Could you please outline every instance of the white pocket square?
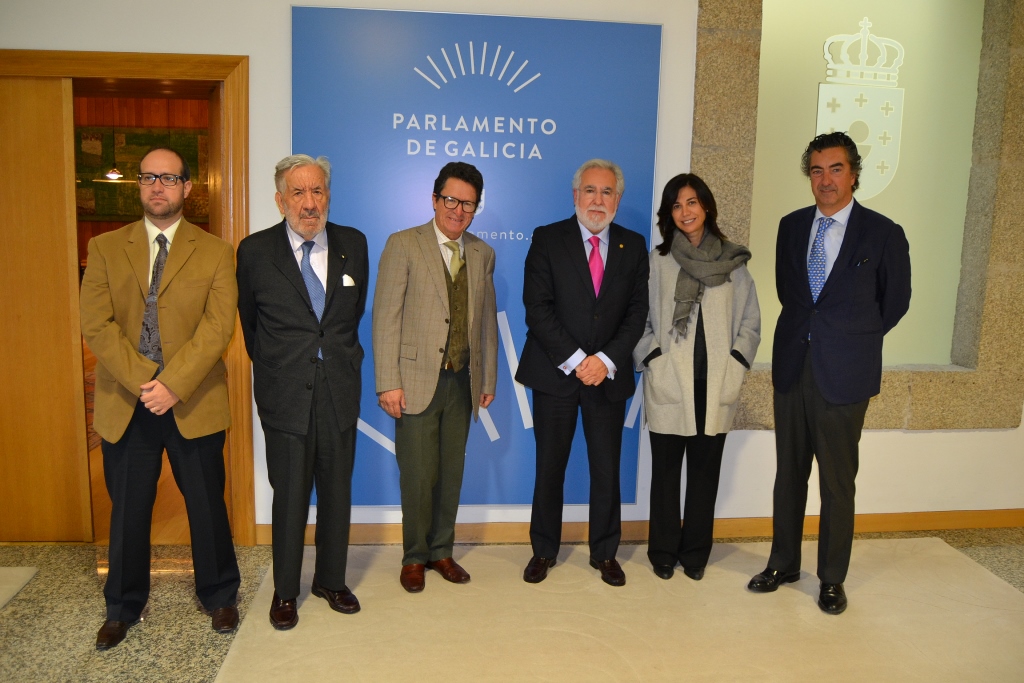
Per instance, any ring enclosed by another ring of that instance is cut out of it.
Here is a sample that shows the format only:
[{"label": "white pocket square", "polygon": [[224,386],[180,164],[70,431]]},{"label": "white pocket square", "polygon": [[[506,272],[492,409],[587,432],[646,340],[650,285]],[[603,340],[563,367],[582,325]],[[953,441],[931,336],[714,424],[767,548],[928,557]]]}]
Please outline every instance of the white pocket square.
[{"label": "white pocket square", "polygon": [[342,282],[343,286],[355,286],[355,281],[351,276],[347,274],[343,274]]}]

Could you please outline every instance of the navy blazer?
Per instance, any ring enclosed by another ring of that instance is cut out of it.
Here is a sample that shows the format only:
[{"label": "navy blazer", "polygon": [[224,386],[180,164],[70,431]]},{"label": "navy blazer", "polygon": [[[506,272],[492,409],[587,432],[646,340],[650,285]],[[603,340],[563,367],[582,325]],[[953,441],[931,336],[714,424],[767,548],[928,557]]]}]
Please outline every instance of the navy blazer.
[{"label": "navy blazer", "polygon": [[318,348],[322,350],[325,371],[340,429],[345,429],[357,420],[361,393],[361,366],[364,353],[358,339],[358,326],[365,307],[368,281],[367,246],[365,236],[354,228],[327,223],[328,261],[325,308],[321,321],[317,320],[299,267],[286,233],[286,225],[283,221],[274,227],[254,233],[242,240],[237,251],[238,310],[247,351],[253,362],[254,396],[262,424],[278,430],[304,435],[308,428]]},{"label": "navy blazer", "polygon": [[775,330],[772,365],[773,383],[776,391],[785,392],[792,388],[800,376],[808,346],[817,387],[828,403],[851,404],[869,399],[880,392],[883,336],[896,325],[908,310],[911,294],[911,273],[908,243],[902,228],[886,217],[855,202],[838,256],[816,303],[812,301],[807,269],[807,253],[815,212],[815,206],[803,208],[781,219],[778,232],[776,260],[776,286],[782,310]]},{"label": "navy blazer", "polygon": [[610,225],[607,261],[599,295],[595,293],[577,216],[568,219],[535,229],[526,259],[523,296],[528,334],[515,380],[533,389],[559,396],[568,396],[581,385],[574,373],[566,375],[558,366],[580,349],[589,355],[602,351],[617,367],[615,378],[601,383],[609,401],[625,400],[636,391],[631,352],[644,332],[648,311],[649,262],[645,239],[639,234],[614,223]]}]

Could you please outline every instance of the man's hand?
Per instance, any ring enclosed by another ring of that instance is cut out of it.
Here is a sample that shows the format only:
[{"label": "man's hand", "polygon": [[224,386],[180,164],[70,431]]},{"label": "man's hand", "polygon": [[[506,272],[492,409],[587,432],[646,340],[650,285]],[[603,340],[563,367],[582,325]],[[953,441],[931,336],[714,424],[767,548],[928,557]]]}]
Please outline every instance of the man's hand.
[{"label": "man's hand", "polygon": [[595,355],[591,355],[586,357],[575,369],[576,375],[585,385],[596,386],[602,383],[606,378],[608,373],[608,369],[601,359]]},{"label": "man's hand", "polygon": [[402,411],[406,408],[406,404],[404,390],[400,388],[383,392],[378,395],[378,402],[380,406],[387,414],[396,419],[402,417]]},{"label": "man's hand", "polygon": [[486,409],[492,402],[494,398],[494,394],[482,394],[480,398],[480,407]]},{"label": "man's hand", "polygon": [[141,399],[147,409],[157,415],[162,415],[171,409],[179,400],[178,396],[158,379],[155,379],[140,386],[141,392]]}]

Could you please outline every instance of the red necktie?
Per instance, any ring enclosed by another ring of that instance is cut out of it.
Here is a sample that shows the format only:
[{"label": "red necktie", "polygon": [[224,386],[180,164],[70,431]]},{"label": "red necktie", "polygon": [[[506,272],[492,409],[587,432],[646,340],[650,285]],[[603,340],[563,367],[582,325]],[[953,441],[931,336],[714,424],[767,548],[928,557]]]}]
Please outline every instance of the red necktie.
[{"label": "red necktie", "polygon": [[595,296],[599,295],[603,278],[604,270],[604,264],[602,260],[599,247],[600,241],[599,236],[594,236],[589,239],[592,247],[589,259],[589,267],[594,287]]}]

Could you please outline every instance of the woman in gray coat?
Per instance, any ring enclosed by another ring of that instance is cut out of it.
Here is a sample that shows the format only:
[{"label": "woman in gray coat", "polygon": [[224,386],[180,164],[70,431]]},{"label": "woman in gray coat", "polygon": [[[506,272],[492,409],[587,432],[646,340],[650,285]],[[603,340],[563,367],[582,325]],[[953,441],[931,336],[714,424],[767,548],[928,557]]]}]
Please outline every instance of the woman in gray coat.
[{"label": "woman in gray coat", "polygon": [[[711,551],[715,507],[725,439],[733,421],[743,380],[760,342],[760,313],[753,279],[744,264],[751,256],[747,248],[727,241],[717,225],[717,207],[710,189],[697,175],[681,173],[666,184],[657,216],[663,242],[650,253],[650,310],[644,335],[634,351],[634,362],[643,373],[645,409],[650,430],[652,470],[648,556],[659,578],[671,579],[677,561],[690,579],[701,580]],[[687,486],[681,527],[680,484],[684,453],[687,467]]]}]

